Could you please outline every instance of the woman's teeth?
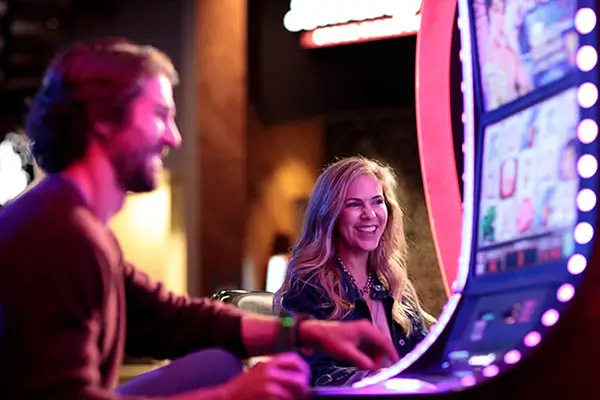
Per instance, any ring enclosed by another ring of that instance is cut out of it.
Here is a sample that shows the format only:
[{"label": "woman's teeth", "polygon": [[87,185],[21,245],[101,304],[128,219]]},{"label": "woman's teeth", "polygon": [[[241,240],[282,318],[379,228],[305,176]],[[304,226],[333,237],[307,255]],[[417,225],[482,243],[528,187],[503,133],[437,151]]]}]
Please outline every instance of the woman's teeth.
[{"label": "woman's teeth", "polygon": [[374,233],[377,228],[377,226],[366,226],[362,227],[356,227],[357,230],[361,232],[368,233]]}]

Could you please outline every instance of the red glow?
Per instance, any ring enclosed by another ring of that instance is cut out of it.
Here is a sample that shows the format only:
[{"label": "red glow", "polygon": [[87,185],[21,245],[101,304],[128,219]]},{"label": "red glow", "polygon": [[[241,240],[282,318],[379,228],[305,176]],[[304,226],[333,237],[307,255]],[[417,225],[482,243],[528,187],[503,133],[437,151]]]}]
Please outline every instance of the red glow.
[{"label": "red glow", "polygon": [[363,42],[379,40],[417,34],[420,24],[420,15],[417,15],[409,21],[388,17],[323,27],[302,33],[300,39],[301,46],[306,49],[328,47]]},{"label": "red glow", "polygon": [[416,91],[418,134],[421,165],[429,217],[439,265],[447,294],[451,293],[451,283],[456,279],[458,270],[462,227],[462,212],[459,185],[455,162],[451,120],[450,95],[450,64],[452,35],[453,27],[456,22],[455,15],[457,0],[425,0],[421,11],[422,23],[417,44],[417,62]]}]

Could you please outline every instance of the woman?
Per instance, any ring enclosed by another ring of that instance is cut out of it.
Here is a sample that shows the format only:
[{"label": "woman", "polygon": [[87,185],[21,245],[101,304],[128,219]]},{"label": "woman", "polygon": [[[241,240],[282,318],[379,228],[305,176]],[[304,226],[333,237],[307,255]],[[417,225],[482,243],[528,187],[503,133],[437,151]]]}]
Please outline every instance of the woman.
[{"label": "woman", "polygon": [[[396,181],[392,171],[378,162],[361,157],[352,157],[338,161],[325,170],[318,179],[308,204],[302,233],[290,260],[284,283],[273,299],[275,311],[309,314],[320,319],[353,320],[368,318],[392,341],[400,356],[407,355],[427,333],[425,321],[433,322],[433,318],[421,309],[414,287],[408,279],[406,269],[407,249],[403,226],[403,215],[396,196]],[[304,356],[311,367],[313,386],[341,385],[362,376],[353,366],[315,352]]]},{"label": "woman", "polygon": [[515,37],[505,30],[507,14],[506,16],[507,0],[485,0],[485,8],[489,25],[489,37],[485,49],[486,58],[481,67],[486,101],[486,109],[491,110],[508,103],[529,92],[533,89],[533,85],[524,65],[523,61],[511,43],[515,43],[509,39]]}]

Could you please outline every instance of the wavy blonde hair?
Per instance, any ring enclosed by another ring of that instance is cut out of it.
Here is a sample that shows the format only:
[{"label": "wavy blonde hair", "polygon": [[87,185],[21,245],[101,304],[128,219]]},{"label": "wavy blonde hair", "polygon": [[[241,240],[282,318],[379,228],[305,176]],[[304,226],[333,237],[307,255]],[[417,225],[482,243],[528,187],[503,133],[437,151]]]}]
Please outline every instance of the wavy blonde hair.
[{"label": "wavy blonde hair", "polygon": [[416,310],[420,311],[428,322],[433,322],[433,317],[422,310],[414,287],[408,277],[406,269],[408,253],[403,221],[404,215],[397,198],[397,181],[392,168],[377,161],[363,157],[357,156],[342,159],[330,165],[318,178],[308,203],[302,231],[298,242],[293,250],[283,285],[274,295],[274,308],[277,313],[283,311],[282,302],[283,298],[297,292],[307,285],[326,291],[323,297],[326,302],[323,306],[334,308],[328,319],[342,319],[352,310],[353,305],[344,298],[340,281],[341,273],[335,262],[335,248],[338,238],[336,230],[337,220],[343,209],[349,185],[359,176],[366,174],[373,176],[381,182],[385,201],[388,211],[388,220],[380,241],[376,249],[371,252],[368,258],[368,270],[377,275],[394,297],[393,318],[403,329],[407,335],[412,331],[411,317]]}]

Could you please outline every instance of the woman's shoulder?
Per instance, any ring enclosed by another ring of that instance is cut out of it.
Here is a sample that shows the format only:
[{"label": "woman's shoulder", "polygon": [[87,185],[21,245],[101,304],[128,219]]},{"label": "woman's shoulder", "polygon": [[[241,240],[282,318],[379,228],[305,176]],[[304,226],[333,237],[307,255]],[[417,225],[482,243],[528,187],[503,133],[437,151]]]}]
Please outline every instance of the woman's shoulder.
[{"label": "woman's shoulder", "polygon": [[307,279],[298,279],[293,282],[290,288],[281,298],[281,304],[284,309],[291,312],[324,315],[330,312],[328,304],[330,304],[327,292],[316,278],[311,278]]},{"label": "woman's shoulder", "polygon": [[307,299],[320,300],[324,295],[325,291],[324,289],[317,279],[311,276],[311,277],[301,279],[297,278],[292,281],[288,290],[283,294],[282,298],[287,301],[297,301],[300,299]]}]

